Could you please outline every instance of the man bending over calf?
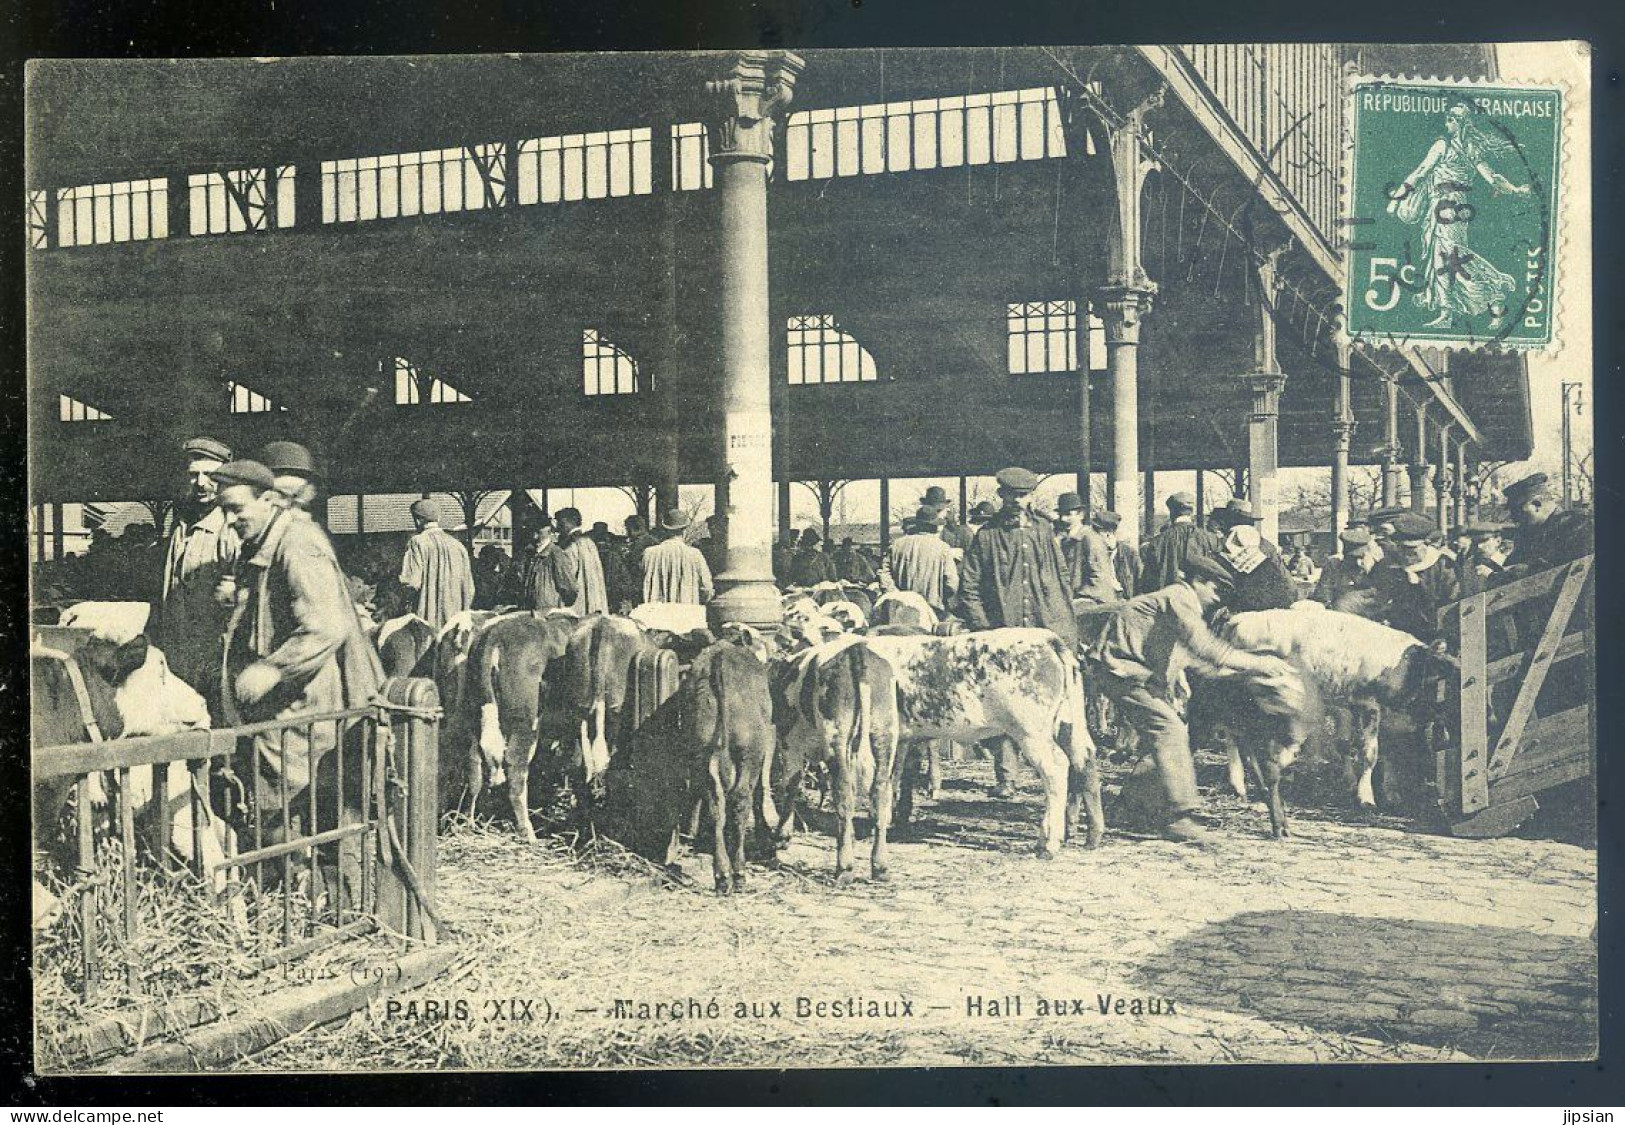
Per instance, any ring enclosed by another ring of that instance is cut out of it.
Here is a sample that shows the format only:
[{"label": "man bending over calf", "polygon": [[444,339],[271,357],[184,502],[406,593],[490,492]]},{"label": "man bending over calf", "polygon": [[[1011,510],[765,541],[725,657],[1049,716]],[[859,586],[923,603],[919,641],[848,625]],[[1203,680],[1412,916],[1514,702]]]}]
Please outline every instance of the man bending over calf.
[{"label": "man bending over calf", "polygon": [[1218,606],[1232,584],[1222,565],[1204,557],[1190,557],[1184,563],[1182,581],[1123,602],[1089,652],[1106,694],[1114,701],[1122,720],[1135,730],[1147,751],[1123,789],[1123,803],[1153,810],[1168,838],[1193,843],[1206,843],[1207,833],[1193,818],[1199,803],[1187,725],[1170,700],[1170,665],[1176,660],[1213,672],[1240,672],[1261,678],[1291,674],[1282,660],[1240,652],[1223,643],[1209,629],[1204,616]]}]

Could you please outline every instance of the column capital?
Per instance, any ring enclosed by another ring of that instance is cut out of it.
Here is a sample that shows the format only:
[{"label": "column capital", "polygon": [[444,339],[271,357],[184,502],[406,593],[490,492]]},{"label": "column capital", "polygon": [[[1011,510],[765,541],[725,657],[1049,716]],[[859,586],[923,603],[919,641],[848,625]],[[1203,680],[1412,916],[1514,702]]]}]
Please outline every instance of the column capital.
[{"label": "column capital", "polygon": [[749,50],[736,53],[733,64],[724,77],[707,81],[704,88],[708,99],[709,159],[714,164],[737,160],[772,161],[774,117],[792,101],[795,80],[806,64],[797,54],[780,50]]},{"label": "column capital", "polygon": [[1256,394],[1279,394],[1284,388],[1287,378],[1286,373],[1275,371],[1255,371],[1246,373],[1241,377],[1246,380],[1250,389]]},{"label": "column capital", "polygon": [[1154,282],[1143,280],[1136,284],[1111,284],[1101,287],[1096,294],[1101,318],[1104,323],[1108,343],[1138,344],[1140,320],[1152,311],[1158,287]]},{"label": "column capital", "polygon": [[1338,450],[1347,453],[1358,427],[1357,420],[1351,419],[1336,419],[1331,424],[1332,434]]}]

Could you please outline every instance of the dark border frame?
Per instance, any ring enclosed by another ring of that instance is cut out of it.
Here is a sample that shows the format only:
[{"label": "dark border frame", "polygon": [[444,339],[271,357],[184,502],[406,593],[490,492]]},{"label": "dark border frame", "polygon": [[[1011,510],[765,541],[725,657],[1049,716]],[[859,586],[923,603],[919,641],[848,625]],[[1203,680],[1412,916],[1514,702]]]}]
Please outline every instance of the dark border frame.
[{"label": "dark border frame", "polygon": [[[1621,5],[1583,0],[1477,0],[1473,5],[1427,6],[1411,0],[1364,0],[1346,5],[1307,5],[1301,0],[1150,0],[1132,5],[1079,5],[1073,0],[926,0],[760,0],[753,4],[687,0],[516,4],[497,0],[284,0],[276,6],[207,5],[191,0],[121,3],[111,0],[37,0],[0,11],[9,51],[0,61],[0,298],[0,519],[15,530],[26,526],[25,294],[26,214],[22,174],[22,68],[26,57],[141,57],[731,48],[755,45],[821,47],[1310,40],[1416,42],[1583,39],[1593,43],[1594,246],[1619,246],[1620,153],[1625,151]],[[294,1076],[271,1074],[195,1078],[46,1079],[30,1076],[27,817],[0,816],[0,1013],[0,1045],[9,1103],[46,1105],[715,1103],[1030,1104],[1594,1104],[1618,1103],[1621,1087],[1608,1060],[1618,1051],[1619,927],[1611,913],[1618,900],[1620,770],[1606,743],[1599,747],[1600,1061],[1590,1064],[1213,1066],[896,1070]],[[0,793],[26,793],[26,551],[0,551],[0,630],[9,658],[0,662]],[[1619,450],[1625,439],[1618,379],[1621,294],[1611,258],[1594,256],[1596,467],[1602,504],[1620,495]],[[1613,581],[1621,520],[1600,520],[1598,617],[1617,621],[1621,611],[1620,584]],[[1599,631],[1598,684],[1620,683],[1618,630]],[[1618,730],[1620,692],[1599,691],[1600,731]]]}]

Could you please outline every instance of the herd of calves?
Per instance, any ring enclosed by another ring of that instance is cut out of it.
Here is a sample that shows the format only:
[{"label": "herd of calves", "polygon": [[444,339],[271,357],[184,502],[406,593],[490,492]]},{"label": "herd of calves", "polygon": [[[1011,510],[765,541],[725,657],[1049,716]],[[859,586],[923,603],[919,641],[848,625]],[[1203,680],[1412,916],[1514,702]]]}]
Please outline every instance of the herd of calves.
[{"label": "herd of calves", "polygon": [[[505,787],[519,833],[533,840],[530,776],[569,783],[578,829],[612,837],[655,860],[671,861],[680,835],[709,832],[716,889],[726,894],[745,883],[747,846],[781,847],[791,838],[798,795],[810,770],[826,778],[835,801],[836,879],[849,881],[854,867],[854,817],[862,794],[870,799],[872,876],[888,878],[887,832],[894,816],[907,821],[913,795],[904,771],[916,747],[1005,739],[1039,775],[1044,797],[1037,852],[1052,858],[1083,821],[1084,844],[1093,848],[1105,832],[1095,746],[1088,727],[1083,661],[1049,630],[1018,628],[953,633],[916,595],[888,594],[870,606],[834,588],[786,597],[782,624],[767,630],[730,625],[718,637],[706,629],[701,606],[641,606],[630,617],[468,612],[436,632],[415,617],[385,622],[374,635],[388,674],[434,678],[446,713],[440,737],[440,790],[447,807],[474,807],[488,788]],[[1310,698],[1356,716],[1344,726],[1358,802],[1370,805],[1381,712],[1421,706],[1428,649],[1406,634],[1318,606],[1237,615],[1227,626],[1227,640],[1288,658],[1315,687]],[[1232,751],[1231,783],[1245,796],[1238,758],[1248,752],[1246,716],[1222,709],[1217,735]],[[1287,834],[1276,769],[1265,794],[1276,836]]]}]

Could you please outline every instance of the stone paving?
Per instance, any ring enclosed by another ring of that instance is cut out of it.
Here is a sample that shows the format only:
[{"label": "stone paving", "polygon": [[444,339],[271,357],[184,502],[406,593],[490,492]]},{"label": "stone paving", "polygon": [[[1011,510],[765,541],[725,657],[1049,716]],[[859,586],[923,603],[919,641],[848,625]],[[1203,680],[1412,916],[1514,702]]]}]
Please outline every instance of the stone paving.
[{"label": "stone paving", "polygon": [[1575,1059],[1596,1053],[1595,851],[1535,839],[1458,840],[1295,811],[1295,837],[1270,840],[1264,813],[1233,802],[1211,850],[1114,833],[1097,852],[1070,847],[1054,862],[1036,860],[1037,784],[1009,803],[988,798],[985,762],[955,764],[942,800],[922,803],[922,824],[894,847],[892,883],[869,883],[865,857],[854,885],[835,887],[829,838],[803,834],[779,871],[758,871],[742,896],[713,897],[706,860],[688,861],[695,888],[675,888],[644,875],[590,873],[492,832],[448,843],[440,878],[443,910],[471,951],[457,978],[422,995],[525,991],[555,1015],[545,1025],[460,1021],[425,1028],[375,1007],[339,1029],[297,1038],[275,1053],[276,1065],[319,1067],[348,1053],[347,1038],[400,1044],[397,1066],[1037,1064],[1042,1063]]}]

